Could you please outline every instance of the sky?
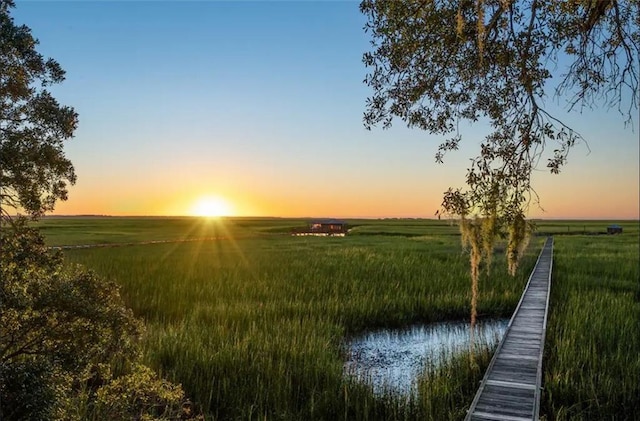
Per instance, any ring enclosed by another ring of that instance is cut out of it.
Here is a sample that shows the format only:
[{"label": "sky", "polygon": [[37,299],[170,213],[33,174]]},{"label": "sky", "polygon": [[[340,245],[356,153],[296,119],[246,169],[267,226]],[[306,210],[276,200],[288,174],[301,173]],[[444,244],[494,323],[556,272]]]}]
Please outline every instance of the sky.
[{"label": "sky", "polygon": [[[68,201],[58,203],[54,214],[160,215],[227,214],[241,216],[322,217],[433,217],[448,187],[463,187],[466,169],[488,129],[482,122],[462,125],[463,146],[446,156],[444,165],[433,160],[442,139],[396,121],[392,128],[367,131],[361,121],[370,89],[363,82],[367,72],[361,57],[371,47],[363,27],[366,22],[355,1],[182,1],[17,1],[12,13],[16,23],[28,25],[40,43],[37,51],[58,61],[66,71],[66,81],[50,89],[61,104],[74,107],[80,118],[76,136],[65,144],[65,153],[74,164],[79,181],[70,188]],[[618,110],[595,109],[567,114],[560,101],[548,98],[549,107],[587,139],[588,145],[576,145],[560,175],[550,175],[543,165],[533,176],[533,185],[540,198],[540,206],[530,206],[530,218],[633,219],[640,218],[639,117],[626,129]]]}]

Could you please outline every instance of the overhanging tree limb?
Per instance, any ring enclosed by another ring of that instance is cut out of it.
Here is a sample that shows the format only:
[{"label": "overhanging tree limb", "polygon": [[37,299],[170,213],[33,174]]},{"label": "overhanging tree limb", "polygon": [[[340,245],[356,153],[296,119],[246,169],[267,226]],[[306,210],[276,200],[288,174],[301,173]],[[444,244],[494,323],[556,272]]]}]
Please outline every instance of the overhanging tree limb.
[{"label": "overhanging tree limb", "polygon": [[[554,174],[560,171],[572,146],[583,139],[577,132],[540,106],[556,67],[568,60],[569,64],[556,90],[558,97],[573,93],[568,109],[580,104],[596,104],[602,98],[605,106],[628,104],[627,120],[631,120],[638,103],[638,27],[640,2],[574,0],[563,2],[476,0],[416,2],[408,0],[364,0],[360,7],[368,19],[365,29],[371,34],[372,50],[364,54],[363,61],[370,71],[365,81],[373,90],[364,115],[364,124],[368,129],[380,123],[387,129],[397,117],[409,126],[447,137],[438,148],[435,159],[441,163],[446,152],[457,149],[462,138],[458,128],[460,120],[488,120],[493,130],[484,140],[481,154],[475,159],[468,175],[468,211],[481,216],[486,214],[481,198],[490,195],[497,182],[508,200],[492,201],[507,222],[525,210],[531,194],[530,176],[543,156],[547,156],[547,166]],[[544,152],[549,143],[557,143],[550,154]]]},{"label": "overhanging tree limb", "polygon": [[[445,153],[458,149],[462,136],[458,129],[460,121],[487,121],[492,130],[481,142],[479,155],[473,158],[466,175],[466,189],[450,188],[444,194],[442,206],[444,212],[460,217],[463,243],[469,247],[472,279],[472,305],[475,309],[480,262],[491,258],[492,245],[497,233],[506,230],[509,237],[507,249],[509,272],[514,273],[527,240],[528,225],[524,219],[533,196],[539,200],[531,184],[531,174],[545,157],[547,169],[557,174],[565,164],[570,150],[583,137],[542,106],[557,66],[568,63],[555,90],[556,97],[569,97],[568,110],[602,103],[606,107],[616,106],[625,116],[625,124],[632,121],[639,102],[640,1],[611,1],[573,0],[558,2],[531,0],[473,0],[416,2],[412,0],[363,0],[359,6],[368,19],[364,30],[371,34],[371,51],[364,53],[363,60],[369,71],[365,81],[373,91],[366,104],[363,124],[369,129],[378,124],[388,129],[396,117],[408,125],[444,137],[435,155],[436,162],[443,162]],[[546,152],[552,143],[552,153]]]}]

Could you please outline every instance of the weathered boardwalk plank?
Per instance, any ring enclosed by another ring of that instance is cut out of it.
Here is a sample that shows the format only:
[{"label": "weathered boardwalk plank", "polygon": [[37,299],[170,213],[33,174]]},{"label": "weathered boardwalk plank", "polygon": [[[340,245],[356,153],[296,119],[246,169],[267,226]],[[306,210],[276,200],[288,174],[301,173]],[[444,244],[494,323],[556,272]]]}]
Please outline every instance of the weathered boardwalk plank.
[{"label": "weathered boardwalk plank", "polygon": [[523,421],[538,420],[542,372],[542,360],[546,328],[553,257],[553,240],[550,236],[546,241],[518,305],[511,319],[504,336],[496,351],[473,401],[466,417],[466,421]]}]

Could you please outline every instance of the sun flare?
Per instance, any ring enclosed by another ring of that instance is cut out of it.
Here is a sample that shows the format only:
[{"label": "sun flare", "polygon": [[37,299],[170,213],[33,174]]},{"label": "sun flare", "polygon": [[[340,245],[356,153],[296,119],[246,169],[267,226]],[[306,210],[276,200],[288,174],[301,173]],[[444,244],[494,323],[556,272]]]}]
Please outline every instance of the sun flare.
[{"label": "sun flare", "polygon": [[220,197],[203,197],[196,202],[192,210],[192,214],[195,216],[208,217],[214,217],[231,216],[233,212],[232,207],[228,201]]}]

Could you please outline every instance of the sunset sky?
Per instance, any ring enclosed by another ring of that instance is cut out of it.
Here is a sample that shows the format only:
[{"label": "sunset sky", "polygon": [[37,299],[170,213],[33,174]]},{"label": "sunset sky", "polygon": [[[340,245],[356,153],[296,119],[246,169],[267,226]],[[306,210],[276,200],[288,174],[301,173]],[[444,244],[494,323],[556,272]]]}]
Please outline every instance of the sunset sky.
[{"label": "sunset sky", "polygon": [[[400,120],[389,130],[364,130],[362,116],[370,90],[363,82],[367,71],[361,60],[370,43],[356,2],[216,2],[115,1],[101,2],[19,1],[12,13],[17,23],[29,25],[40,42],[39,52],[57,60],[67,72],[67,80],[52,91],[61,104],[75,107],[81,121],[75,137],[65,148],[77,171],[78,183],[70,189],[69,201],[58,203],[55,214],[174,215],[214,212],[245,216],[405,217],[433,217],[447,187],[463,187],[465,170],[488,127],[480,124],[462,126],[464,147],[446,157],[444,165],[434,163],[434,155],[442,139],[417,130],[407,130]],[[580,114],[563,111],[564,101],[548,98],[546,105],[586,138],[589,146],[576,145],[561,175],[549,175],[543,164],[533,181],[545,212],[533,206],[530,217],[639,219],[639,118],[627,129],[618,110],[588,110]]]}]

